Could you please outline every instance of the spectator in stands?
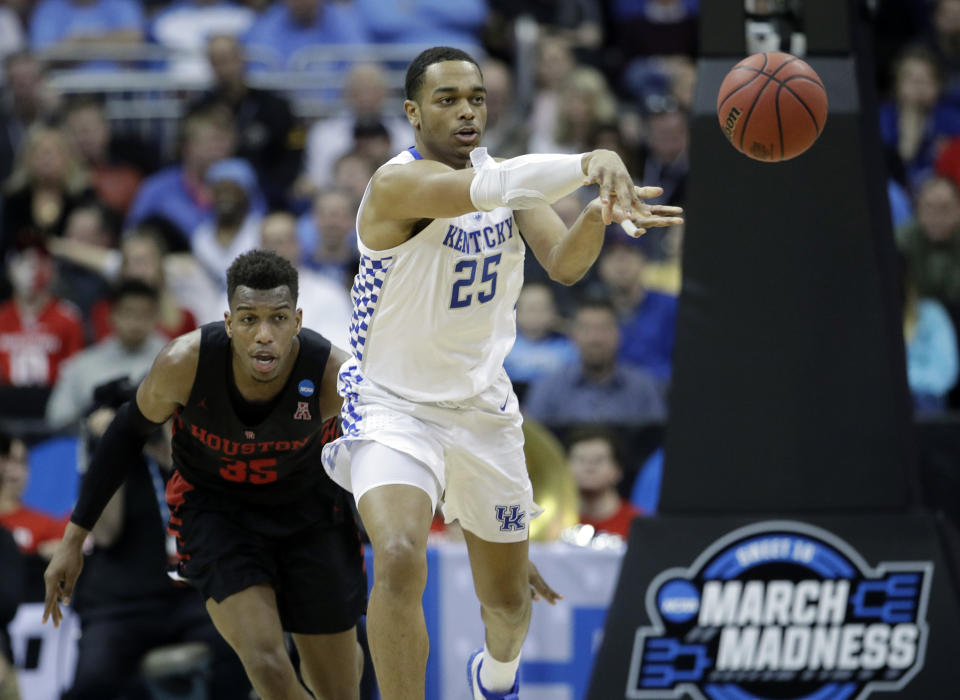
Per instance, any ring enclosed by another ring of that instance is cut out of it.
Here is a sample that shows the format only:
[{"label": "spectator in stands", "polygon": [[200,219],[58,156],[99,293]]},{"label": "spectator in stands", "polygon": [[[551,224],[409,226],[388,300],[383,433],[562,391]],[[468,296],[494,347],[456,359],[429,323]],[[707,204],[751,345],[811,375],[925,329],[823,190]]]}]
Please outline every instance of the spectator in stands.
[{"label": "spectator in stands", "polygon": [[358,10],[370,32],[372,41],[379,44],[404,44],[443,45],[455,47],[476,55],[482,55],[481,38],[487,16],[487,0],[459,0],[453,3],[446,0],[408,0],[404,2],[393,0],[355,0]]},{"label": "spectator in stands", "polygon": [[3,202],[3,250],[22,235],[62,236],[68,215],[76,206],[96,200],[83,169],[61,129],[35,123],[30,129],[14,171],[5,184]]},{"label": "spectator in stands", "polygon": [[950,101],[955,103],[960,101],[960,0],[936,0],[933,15],[933,25],[931,34],[925,42],[936,58],[944,74],[944,89],[945,97]]},{"label": "spectator in stands", "polygon": [[[77,583],[72,606],[79,615],[82,626],[74,684],[63,700],[104,700],[108,698],[154,698],[136,675],[143,657],[158,646],[201,641],[213,654],[205,698],[247,698],[251,690],[236,655],[218,635],[204,609],[202,600],[195,590],[173,581],[167,574],[174,545],[165,529],[168,513],[164,490],[172,469],[168,424],[146,444],[140,463],[130,465],[125,482],[110,501],[91,533],[93,551],[85,557],[83,578]],[[95,393],[96,410],[88,418],[88,433],[92,444],[102,435],[119,405],[131,397],[137,385],[122,379],[101,386]]]},{"label": "spectator in stands", "polygon": [[146,374],[158,353],[169,340],[157,332],[158,312],[158,291],[137,278],[120,280],[113,293],[111,311],[113,334],[97,344],[78,353],[65,362],[46,407],[46,420],[52,429],[57,430],[74,425],[88,413],[93,403],[94,389],[99,385],[118,376],[127,376],[137,382]]},{"label": "spectator in stands", "polygon": [[524,404],[525,413],[532,418],[553,426],[592,422],[615,422],[637,424],[664,421],[666,410],[655,380],[643,370],[623,364],[617,358],[620,336],[616,312],[610,301],[596,298],[583,301],[575,315],[571,335],[579,350],[580,360],[565,367],[561,371],[536,379],[528,389]]},{"label": "spectator in stands", "polygon": [[618,535],[626,540],[633,519],[641,512],[619,494],[617,486],[623,478],[623,450],[614,431],[610,429],[598,426],[580,428],[574,431],[568,439],[567,458],[569,468],[576,482],[579,494],[581,524],[592,526],[597,533],[603,532]]},{"label": "spectator in stands", "polygon": [[514,22],[522,16],[532,17],[545,32],[563,39],[578,55],[578,59],[595,65],[599,63],[598,51],[603,43],[603,14],[601,4],[598,0],[557,0],[551,3],[540,0],[490,0],[490,14],[487,24],[486,43],[497,56],[507,58],[512,47],[511,38],[515,36]]},{"label": "spectator in stands", "polygon": [[589,150],[596,129],[601,125],[617,121],[617,107],[616,100],[602,73],[595,69],[587,67],[580,67],[573,70],[563,81],[560,87],[556,120],[549,130],[532,134],[529,145],[533,152],[543,153],[554,152],[576,153]]},{"label": "spectator in stands", "polygon": [[683,54],[693,56],[697,52],[698,6],[699,0],[613,0],[609,10],[614,37],[612,43],[616,45],[622,60],[628,61],[638,56]]},{"label": "spectator in stands", "polygon": [[186,117],[182,125],[181,162],[163,169],[145,181],[138,192],[127,218],[127,228],[149,221],[162,230],[171,251],[188,251],[194,230],[207,218],[212,208],[212,194],[204,179],[208,168],[214,163],[229,157],[235,151],[236,135],[233,117],[225,107],[220,105],[194,111]]},{"label": "spectator in stands", "polygon": [[619,352],[619,361],[642,369],[664,386],[670,378],[677,309],[675,297],[648,289],[644,279],[646,260],[643,242],[620,233],[608,235],[598,263],[599,291],[609,297],[618,316],[621,341]]},{"label": "spectator in stands", "polygon": [[504,366],[521,401],[528,385],[533,381],[545,375],[552,374],[577,361],[577,349],[571,340],[560,331],[561,320],[557,313],[552,286],[545,283],[527,282],[522,289],[516,305],[517,334],[515,344],[504,362]]},{"label": "spectator in stands", "polygon": [[[56,264],[56,279],[55,296],[69,300],[76,305],[85,321],[89,320],[95,305],[109,294],[109,285],[103,275],[88,267],[58,256],[55,260]],[[74,242],[105,252],[112,249],[115,243],[113,233],[108,227],[108,216],[97,202],[76,207],[70,214],[67,220],[63,240]],[[95,338],[92,324],[87,324],[85,335],[87,339]],[[57,246],[51,240],[51,250]]]},{"label": "spectator in stands", "polygon": [[944,178],[934,177],[924,183],[918,193],[915,219],[897,231],[898,244],[912,270],[919,297],[932,297],[954,308],[960,305],[960,192],[954,182]]},{"label": "spectator in stands", "polygon": [[207,56],[214,75],[213,89],[201,98],[200,104],[222,103],[228,106],[234,116],[237,133],[237,156],[248,161],[257,173],[269,207],[276,208],[287,205],[294,181],[301,170],[305,138],[304,127],[295,119],[288,100],[276,92],[248,87],[245,77],[245,56],[243,47],[235,37],[227,34],[215,34],[207,41]]},{"label": "spectator in stands", "polygon": [[354,307],[343,284],[303,266],[297,232],[297,221],[290,213],[278,212],[267,216],[262,222],[260,248],[272,251],[285,258],[297,268],[299,283],[299,304],[303,311],[303,325],[322,334],[335,345],[342,348],[350,348],[349,328]]},{"label": "spectator in stands", "polygon": [[21,145],[30,126],[54,114],[58,106],[59,96],[48,84],[42,65],[30,51],[18,51],[8,55],[4,60],[4,88],[0,97],[0,181],[5,180],[11,173],[16,154],[21,153]]},{"label": "spectator in stands", "polygon": [[0,7],[0,60],[5,59],[8,55],[23,50],[25,43],[25,39],[23,29],[21,25],[20,19],[14,10],[5,5]]},{"label": "spectator in stands", "polygon": [[349,288],[358,269],[359,255],[356,246],[355,226],[356,206],[349,192],[335,187],[319,192],[314,200],[312,211],[313,224],[316,237],[306,261],[307,267],[334,281],[343,287]]},{"label": "spectator in stands", "polygon": [[[85,267],[111,281],[121,278],[139,279],[159,291],[159,332],[171,339],[196,328],[199,319],[205,322],[222,318],[222,307],[211,300],[219,297],[218,290],[191,253],[168,254],[163,235],[147,225],[131,230],[121,241],[120,250],[105,249],[66,239],[57,242],[53,252],[60,258]],[[92,306],[90,320],[96,340],[102,340],[112,333],[112,325],[109,299],[103,299]]]},{"label": "spectator in stands", "polygon": [[687,114],[672,105],[666,105],[663,110],[650,113],[646,118],[647,136],[641,149],[637,173],[641,182],[657,182],[664,191],[660,197],[650,199],[651,203],[683,206],[689,163],[689,124]]},{"label": "spectator in stands", "polygon": [[213,200],[213,217],[198,227],[192,237],[192,249],[197,260],[210,276],[222,289],[226,290],[226,272],[231,263],[238,255],[259,247],[261,215],[251,209],[257,195],[257,176],[248,162],[238,158],[221,160],[211,166],[206,174],[206,182],[211,187]]},{"label": "spectator in stands", "polygon": [[344,96],[345,108],[338,113],[314,123],[308,132],[306,155],[306,175],[308,182],[301,184],[300,188],[303,194],[308,194],[316,188],[326,187],[332,182],[334,167],[337,159],[353,150],[355,143],[354,129],[358,121],[377,121],[383,124],[389,134],[391,145],[391,156],[413,144],[413,133],[409,124],[395,105],[388,105],[386,76],[382,67],[374,63],[360,63],[351,69],[344,86]]},{"label": "spectator in stands", "polygon": [[19,242],[17,248],[8,254],[6,271],[13,289],[13,298],[0,306],[0,385],[50,387],[56,382],[61,363],[83,347],[84,334],[81,320],[73,306],[55,297],[52,292],[54,281],[54,263],[47,249],[36,239]]},{"label": "spectator in stands", "polygon": [[152,149],[134,138],[118,136],[114,134],[102,102],[92,97],[80,97],[68,101],[64,109],[64,123],[66,131],[89,176],[97,198],[122,220],[129,208],[144,176],[157,168],[157,162]]},{"label": "spectator in stands", "polygon": [[385,163],[396,154],[393,150],[389,132],[383,122],[378,119],[361,119],[356,122],[353,129],[354,151],[366,157],[376,168]]},{"label": "spectator in stands", "polygon": [[273,4],[258,17],[244,38],[244,44],[252,49],[270,52],[277,60],[277,68],[286,69],[290,67],[291,59],[300,51],[311,47],[341,44],[360,44],[369,43],[371,39],[363,20],[353,2],[331,2],[327,0],[285,0]]},{"label": "spectator in stands", "polygon": [[28,450],[25,441],[17,438],[6,438],[0,441],[0,447],[7,445],[7,453],[0,454],[0,458],[4,463],[4,477],[0,485],[0,526],[12,533],[22,553],[26,555],[38,555],[48,561],[62,536],[66,523],[62,520],[24,504],[22,500],[29,478]]},{"label": "spectator in stands", "polygon": [[551,136],[555,127],[560,104],[560,87],[577,66],[570,41],[561,37],[547,34],[541,37],[537,45],[536,90],[533,99],[529,123],[531,137],[538,134],[542,140]]},{"label": "spectator in stands", "polygon": [[39,0],[30,19],[29,34],[31,46],[36,51],[65,47],[91,45],[98,43],[137,43],[143,40],[144,19],[140,4],[135,0]]},{"label": "spectator in stands", "polygon": [[484,142],[490,152],[498,157],[507,158],[526,153],[529,132],[526,120],[515,107],[515,98],[512,74],[508,65],[499,60],[491,59],[484,62],[481,68],[486,91],[485,102],[487,109],[487,120],[484,132]]},{"label": "spectator in stands", "polygon": [[894,99],[880,105],[881,135],[885,146],[904,168],[908,186],[913,190],[932,173],[936,150],[948,139],[960,134],[960,108],[945,102],[942,98],[942,77],[934,56],[923,47],[914,47],[902,53],[895,65]]},{"label": "spectator in stands", "polygon": [[367,186],[377,167],[366,155],[355,150],[345,154],[337,159],[334,165],[332,184],[334,188],[342,189],[350,193],[355,207],[358,207]]},{"label": "spectator in stands", "polygon": [[[123,240],[120,249],[121,257],[118,275],[123,278],[139,279],[159,291],[159,317],[157,330],[168,339],[172,339],[197,328],[199,324],[222,318],[221,308],[210,312],[209,298],[217,296],[217,289],[196,261],[192,253],[169,254],[162,237],[148,227],[131,231]],[[100,325],[97,337],[101,339],[111,332],[111,327]]]},{"label": "spectator in stands", "polygon": [[909,264],[901,255],[900,275],[903,316],[903,331],[906,344],[907,376],[917,414],[943,412],[947,406],[947,396],[957,383],[959,358],[958,353],[957,334],[953,322],[943,305],[931,297],[919,297]]},{"label": "spectator in stands", "polygon": [[170,75],[182,81],[195,82],[205,81],[216,75],[216,67],[211,65],[210,42],[214,37],[239,37],[244,35],[252,25],[256,17],[254,10],[240,3],[222,0],[176,0],[158,12],[151,22],[149,34],[154,41],[172,52],[166,70]]}]

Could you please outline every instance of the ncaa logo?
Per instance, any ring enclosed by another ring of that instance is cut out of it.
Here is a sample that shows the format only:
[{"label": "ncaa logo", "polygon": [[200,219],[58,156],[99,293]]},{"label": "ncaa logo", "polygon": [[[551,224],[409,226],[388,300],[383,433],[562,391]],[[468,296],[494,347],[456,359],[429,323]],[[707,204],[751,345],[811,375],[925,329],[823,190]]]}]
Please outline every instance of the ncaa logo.
[{"label": "ncaa logo", "polygon": [[695,698],[699,700],[863,700],[875,692],[901,691],[922,668],[928,639],[926,616],[933,571],[933,562],[885,562],[871,568],[849,544],[825,530],[800,522],[768,521],[735,530],[711,545],[690,567],[665,570],[652,581],[646,593],[646,610],[653,625],[637,629],[625,696],[632,699]]},{"label": "ncaa logo", "polygon": [[310,380],[306,379],[301,381],[298,385],[298,390],[299,394],[305,397],[309,397],[313,395],[315,391],[315,384]]}]

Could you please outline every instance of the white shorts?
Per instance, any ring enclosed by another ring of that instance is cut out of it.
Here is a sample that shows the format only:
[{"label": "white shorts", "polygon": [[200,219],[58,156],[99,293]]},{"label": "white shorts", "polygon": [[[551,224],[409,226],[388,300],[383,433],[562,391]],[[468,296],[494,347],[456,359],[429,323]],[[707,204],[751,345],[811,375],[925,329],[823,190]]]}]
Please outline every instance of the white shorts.
[{"label": "white shorts", "polygon": [[[440,494],[445,522],[459,521],[462,528],[487,541],[512,542],[528,539],[530,521],[543,511],[534,501],[523,450],[522,417],[509,379],[504,371],[490,388],[466,401],[429,403],[408,401],[363,377],[353,357],[340,368],[338,391],[343,398],[343,437],[323,447],[323,465],[333,480],[358,498],[375,486],[400,483],[418,486],[429,494],[434,504]],[[376,465],[357,464],[353,457],[357,447],[367,441],[372,441],[411,456],[432,474],[432,479],[411,477],[409,460],[392,468],[391,460],[379,459]]]}]

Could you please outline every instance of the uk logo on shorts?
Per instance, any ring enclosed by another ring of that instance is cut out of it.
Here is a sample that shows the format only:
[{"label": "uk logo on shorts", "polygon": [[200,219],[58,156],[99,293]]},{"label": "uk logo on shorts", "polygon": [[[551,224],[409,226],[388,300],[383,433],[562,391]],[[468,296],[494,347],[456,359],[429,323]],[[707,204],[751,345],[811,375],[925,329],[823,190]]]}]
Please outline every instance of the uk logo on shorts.
[{"label": "uk logo on shorts", "polygon": [[526,529],[526,524],[523,522],[526,515],[526,511],[521,511],[519,505],[513,505],[509,506],[495,506],[496,519],[501,522],[500,531],[519,531]]},{"label": "uk logo on shorts", "polygon": [[308,402],[302,401],[298,401],[296,410],[293,416],[294,420],[311,420],[312,418],[309,410],[309,406]]},{"label": "uk logo on shorts", "polygon": [[298,385],[298,390],[299,394],[303,396],[308,398],[314,394],[315,390],[315,384],[310,380],[306,379],[301,381]]},{"label": "uk logo on shorts", "polygon": [[738,529],[717,540],[688,567],[664,570],[650,583],[646,595],[646,610],[653,625],[637,628],[626,690],[626,699],[694,698],[703,700],[864,700],[876,692],[902,691],[923,666],[928,638],[927,609],[934,564],[929,561],[895,561],[871,566],[848,543],[828,531],[802,522],[766,521]]}]

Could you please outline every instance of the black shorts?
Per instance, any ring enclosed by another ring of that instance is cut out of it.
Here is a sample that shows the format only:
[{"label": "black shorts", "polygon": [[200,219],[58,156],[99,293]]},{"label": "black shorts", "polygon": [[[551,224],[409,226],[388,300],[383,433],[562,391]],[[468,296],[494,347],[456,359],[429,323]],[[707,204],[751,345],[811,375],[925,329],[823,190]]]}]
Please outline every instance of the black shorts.
[{"label": "black shorts", "polygon": [[179,557],[179,571],[204,597],[219,602],[254,585],[266,583],[274,588],[283,629],[288,632],[306,634],[328,634],[346,631],[356,624],[365,611],[367,585],[359,533],[352,513],[345,499],[334,509],[327,494],[319,487],[296,502],[277,506],[259,506],[233,499],[227,494],[192,486],[176,471],[167,485],[167,498],[170,509],[170,533],[176,536]]}]

